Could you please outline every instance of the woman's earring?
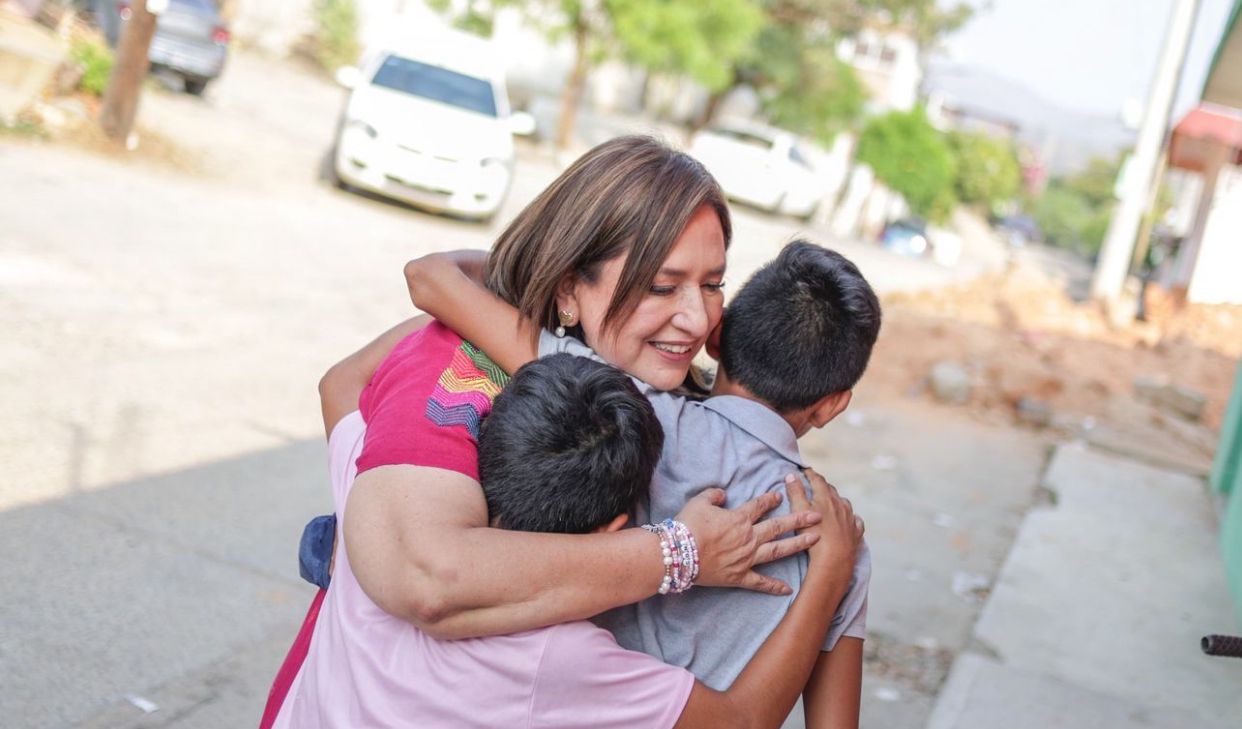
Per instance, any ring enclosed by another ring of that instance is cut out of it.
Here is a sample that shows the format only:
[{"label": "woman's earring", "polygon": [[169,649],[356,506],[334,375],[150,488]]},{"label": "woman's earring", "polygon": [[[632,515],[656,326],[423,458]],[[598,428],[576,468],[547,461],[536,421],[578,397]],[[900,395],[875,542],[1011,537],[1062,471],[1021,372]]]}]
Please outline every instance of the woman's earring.
[{"label": "woman's earring", "polygon": [[566,336],[566,326],[573,326],[576,322],[576,318],[572,312],[562,310],[557,313],[561,324],[554,330],[555,337],[562,338]]}]

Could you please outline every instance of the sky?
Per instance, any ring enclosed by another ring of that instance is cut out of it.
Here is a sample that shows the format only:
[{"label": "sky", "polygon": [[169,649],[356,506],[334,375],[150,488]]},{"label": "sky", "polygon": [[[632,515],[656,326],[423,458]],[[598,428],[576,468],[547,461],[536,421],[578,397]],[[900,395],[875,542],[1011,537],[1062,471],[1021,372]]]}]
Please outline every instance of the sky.
[{"label": "sky", "polygon": [[[978,9],[974,18],[963,28],[943,41],[943,55],[956,62],[979,66],[1023,84],[1048,101],[1071,110],[1117,116],[1127,101],[1145,103],[1175,0],[969,0]],[[1234,0],[1201,0],[1173,115],[1174,120],[1197,103],[1211,59],[1224,29]]]}]

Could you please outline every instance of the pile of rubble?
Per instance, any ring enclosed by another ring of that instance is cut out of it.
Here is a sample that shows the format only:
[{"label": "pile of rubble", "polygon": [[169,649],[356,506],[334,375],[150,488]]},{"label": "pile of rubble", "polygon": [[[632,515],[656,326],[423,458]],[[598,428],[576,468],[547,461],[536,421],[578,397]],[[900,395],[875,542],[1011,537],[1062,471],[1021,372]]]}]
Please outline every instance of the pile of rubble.
[{"label": "pile of rubble", "polygon": [[1065,292],[1065,284],[1028,265],[957,287],[886,298],[883,331],[863,387],[882,394],[925,397],[969,410],[988,420],[1062,431],[1105,446],[1147,451],[1150,460],[1201,472],[1208,466],[1232,385],[1238,356],[1242,355],[1242,306],[1189,306],[1166,292],[1153,290],[1146,299],[1147,321],[1114,327],[1098,304],[1074,302]]}]

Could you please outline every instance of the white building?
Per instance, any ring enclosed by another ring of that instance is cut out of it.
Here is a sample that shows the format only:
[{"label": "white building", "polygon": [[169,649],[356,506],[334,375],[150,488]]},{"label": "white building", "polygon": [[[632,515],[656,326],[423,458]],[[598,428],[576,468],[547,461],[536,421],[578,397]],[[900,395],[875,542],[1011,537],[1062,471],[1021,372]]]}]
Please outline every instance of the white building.
[{"label": "white building", "polygon": [[919,47],[914,38],[904,31],[896,28],[867,27],[855,37],[842,40],[837,49],[838,56],[855,69],[871,96],[867,109],[873,113],[883,113],[889,111],[909,111],[917,102],[923,74]]}]

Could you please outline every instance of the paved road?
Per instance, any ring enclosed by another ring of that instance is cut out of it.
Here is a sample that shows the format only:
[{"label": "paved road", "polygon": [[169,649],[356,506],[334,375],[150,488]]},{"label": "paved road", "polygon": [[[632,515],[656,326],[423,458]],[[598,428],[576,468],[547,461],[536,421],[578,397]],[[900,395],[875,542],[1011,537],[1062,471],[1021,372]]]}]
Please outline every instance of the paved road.
[{"label": "paved road", "polygon": [[[240,56],[206,100],[152,91],[144,102],[142,120],[198,159],[194,173],[149,163],[129,163],[67,147],[0,141],[0,332],[0,400],[7,408],[0,422],[0,550],[11,557],[0,570],[0,713],[6,726],[238,726],[250,723],[271,671],[306,603],[288,551],[306,515],[326,506],[315,383],[328,364],[411,312],[398,270],[408,258],[436,250],[487,247],[499,228],[459,222],[329,188],[315,179],[343,98],[339,90],[292,67]],[[729,278],[739,282],[799,229],[796,223],[739,210]],[[963,274],[889,256],[868,246],[836,241],[882,290],[939,285]],[[524,147],[504,221],[558,173],[551,154]],[[164,709],[145,718],[122,698],[126,694],[160,695]]]}]

